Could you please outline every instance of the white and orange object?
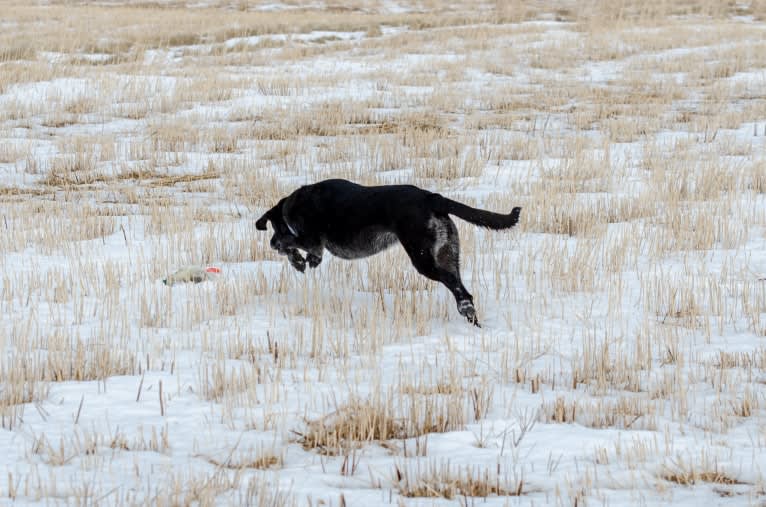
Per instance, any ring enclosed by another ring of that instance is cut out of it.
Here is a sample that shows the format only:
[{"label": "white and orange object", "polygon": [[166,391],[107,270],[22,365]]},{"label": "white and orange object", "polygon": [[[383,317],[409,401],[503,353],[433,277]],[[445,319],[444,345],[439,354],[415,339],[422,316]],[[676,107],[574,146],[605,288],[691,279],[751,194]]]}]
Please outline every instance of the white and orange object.
[{"label": "white and orange object", "polygon": [[181,268],[161,281],[166,285],[171,286],[178,283],[199,283],[210,280],[221,274],[221,268],[209,266],[208,267],[192,265]]}]

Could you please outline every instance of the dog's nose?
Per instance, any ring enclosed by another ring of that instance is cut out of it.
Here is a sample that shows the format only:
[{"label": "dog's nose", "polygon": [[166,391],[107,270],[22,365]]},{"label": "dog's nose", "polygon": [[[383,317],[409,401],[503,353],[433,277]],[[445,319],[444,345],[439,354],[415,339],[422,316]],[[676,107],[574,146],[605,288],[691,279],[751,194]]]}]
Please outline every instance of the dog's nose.
[{"label": "dog's nose", "polygon": [[276,237],[272,237],[271,241],[270,239],[270,244],[271,248],[275,250],[279,250],[281,245],[280,243]]}]

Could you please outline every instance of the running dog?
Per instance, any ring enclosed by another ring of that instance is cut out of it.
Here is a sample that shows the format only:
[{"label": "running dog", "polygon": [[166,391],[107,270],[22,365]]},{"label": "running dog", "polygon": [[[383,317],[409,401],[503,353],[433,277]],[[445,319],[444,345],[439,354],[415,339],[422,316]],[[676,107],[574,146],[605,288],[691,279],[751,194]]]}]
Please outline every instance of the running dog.
[{"label": "running dog", "polygon": [[[274,233],[270,241],[271,248],[286,256],[293,267],[303,273],[307,265],[313,269],[320,264],[325,249],[335,256],[344,259],[357,259],[367,257],[382,251],[397,243],[401,244],[419,273],[446,286],[454,295],[459,313],[471,323],[480,327],[471,295],[462,284],[459,269],[459,240],[457,228],[449,215],[453,215],[478,226],[496,230],[509,229],[518,223],[521,207],[516,207],[507,215],[477,209],[437,194],[409,185],[362,186],[343,179],[332,179],[301,187],[280,201],[256,221],[257,230],[267,230],[267,222],[271,222]],[[306,252],[305,259],[299,250]]]}]

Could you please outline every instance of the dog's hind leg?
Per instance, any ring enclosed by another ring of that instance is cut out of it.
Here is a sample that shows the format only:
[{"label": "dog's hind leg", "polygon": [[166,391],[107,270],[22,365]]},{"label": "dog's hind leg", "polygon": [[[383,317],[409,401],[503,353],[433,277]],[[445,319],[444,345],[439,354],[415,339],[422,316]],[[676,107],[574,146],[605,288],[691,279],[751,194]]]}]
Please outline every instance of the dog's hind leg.
[{"label": "dog's hind leg", "polygon": [[421,274],[446,286],[454,295],[459,313],[465,317],[472,324],[481,327],[477,318],[472,296],[462,283],[459,270],[459,239],[456,226],[448,216],[433,216],[425,225],[424,230],[418,231],[409,230],[400,240],[415,267]]}]

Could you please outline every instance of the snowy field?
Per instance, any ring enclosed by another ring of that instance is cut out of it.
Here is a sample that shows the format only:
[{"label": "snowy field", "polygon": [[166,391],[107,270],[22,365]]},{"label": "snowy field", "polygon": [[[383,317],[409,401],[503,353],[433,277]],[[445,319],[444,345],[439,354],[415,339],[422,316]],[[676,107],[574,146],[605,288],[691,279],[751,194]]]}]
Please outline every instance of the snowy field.
[{"label": "snowy field", "polygon": [[[405,0],[93,3],[0,3],[0,505],[504,506],[509,505],[766,505],[766,3],[701,0],[622,2],[603,0],[568,2]],[[255,230],[254,220],[299,185],[337,176],[366,184],[409,183],[500,213],[522,205],[522,221],[509,232],[489,232],[460,221],[463,281],[474,295],[482,330],[465,323],[448,290],[418,275],[399,246],[364,261],[349,262],[327,256],[319,268],[301,275],[267,246],[271,234]],[[190,264],[217,266],[222,274],[201,284],[162,285],[167,274]]]}]

